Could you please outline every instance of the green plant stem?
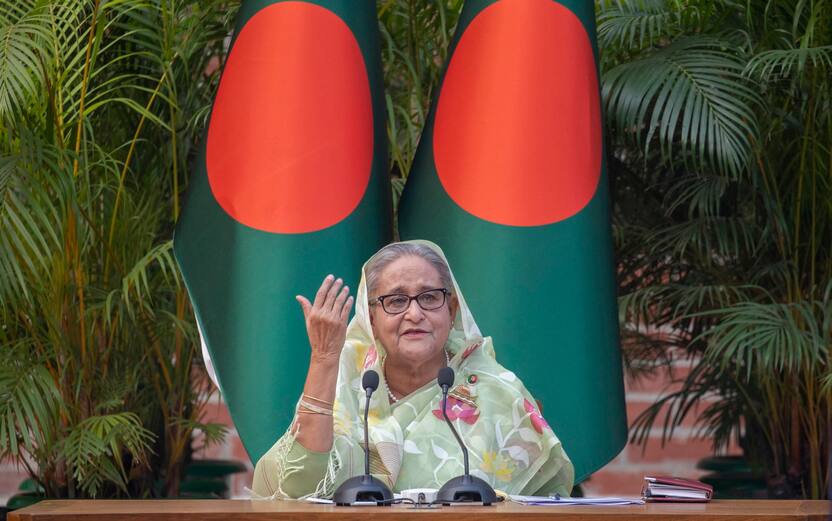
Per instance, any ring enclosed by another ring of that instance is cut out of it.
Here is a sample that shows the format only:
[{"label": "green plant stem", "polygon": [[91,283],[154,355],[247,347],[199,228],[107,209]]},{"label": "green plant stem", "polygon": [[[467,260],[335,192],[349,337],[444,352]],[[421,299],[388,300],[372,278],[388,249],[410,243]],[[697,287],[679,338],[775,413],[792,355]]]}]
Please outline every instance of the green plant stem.
[{"label": "green plant stem", "polygon": [[818,146],[817,141],[813,139],[811,169],[811,203],[810,226],[810,234],[809,238],[810,244],[810,252],[809,256],[810,262],[809,276],[810,278],[808,287],[810,298],[814,298],[818,291],[816,287],[816,266],[817,244],[816,239],[818,206],[817,208],[817,181],[818,175],[816,167],[817,162],[815,158],[818,157]]},{"label": "green plant stem", "polygon": [[[764,381],[763,387],[767,396],[766,404],[770,407],[770,413],[769,423],[772,425],[771,432],[767,437],[773,459],[773,466],[776,470],[781,468],[780,446],[782,441],[788,439],[783,429],[783,417],[777,406],[781,402],[775,394],[772,382]],[[757,415],[757,420],[760,424],[760,428],[767,432],[766,422]],[[752,411],[756,411],[754,404],[751,404]]]},{"label": "green plant stem", "polygon": [[105,258],[104,273],[103,280],[109,280],[109,271],[111,256],[109,253],[112,248],[112,243],[115,231],[115,224],[122,192],[124,188],[124,183],[131,159],[137,142],[146,118],[146,114],[149,110],[161,88],[167,75],[166,69],[158,81],[156,86],[145,107],[145,111],[140,118],[129,147],[119,178],[119,183],[112,211],[107,246],[108,253]]},{"label": "green plant stem", "polygon": [[821,434],[818,430],[818,413],[822,410],[819,408],[821,404],[816,401],[815,388],[816,375],[813,367],[805,367],[803,371],[805,375],[804,379],[806,390],[806,405],[805,410],[807,417],[806,426],[808,447],[810,495],[814,499],[821,499],[820,478],[820,470],[819,466],[823,456],[820,451],[819,443]]},{"label": "green plant stem", "polygon": [[75,152],[75,157],[73,161],[73,177],[77,176],[79,172],[79,159],[82,136],[82,130],[84,119],[85,104],[91,63],[91,54],[95,38],[100,0],[95,0],[92,14],[83,72],[79,105],[78,121],[76,127]]},{"label": "green plant stem", "polygon": [[177,222],[179,217],[180,209],[179,179],[178,164],[179,160],[178,153],[177,130],[176,124],[177,120],[176,113],[176,108],[173,103],[169,105],[171,125],[171,156],[172,174],[173,185],[172,190],[173,216],[173,222]]},{"label": "green plant stem", "polygon": [[[827,150],[827,156],[828,162],[827,166],[828,186],[832,187],[832,150]],[[832,110],[827,110],[827,143],[832,143]],[[825,278],[828,280],[832,279],[832,255],[827,251],[826,260],[827,260],[826,267]],[[830,351],[828,359],[832,362],[832,343],[829,347]],[[830,90],[827,91],[827,96],[832,98],[832,87],[826,87]],[[832,219],[827,219],[827,227],[832,229]],[[832,429],[832,422],[828,422],[828,423]],[[832,451],[832,447],[828,447],[830,451]]]},{"label": "green plant stem", "polygon": [[[810,91],[808,104],[806,115],[807,120],[804,123],[804,129],[801,141],[801,149],[796,192],[797,199],[794,210],[794,228],[793,261],[795,272],[795,287],[799,287],[801,282],[797,279],[800,269],[800,239],[803,196],[803,191],[804,177],[806,173],[806,163],[810,140],[811,140],[810,133],[812,129],[813,116],[815,96],[813,91]],[[801,295],[793,295],[793,302],[797,302]]]}]

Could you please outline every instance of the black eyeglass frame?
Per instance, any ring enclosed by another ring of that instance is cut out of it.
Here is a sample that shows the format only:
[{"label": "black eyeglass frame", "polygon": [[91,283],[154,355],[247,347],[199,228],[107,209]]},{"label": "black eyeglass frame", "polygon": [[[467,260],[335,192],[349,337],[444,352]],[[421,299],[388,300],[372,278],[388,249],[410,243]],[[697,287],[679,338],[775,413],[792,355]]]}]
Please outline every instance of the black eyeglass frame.
[{"label": "black eyeglass frame", "polygon": [[[418,306],[424,311],[433,311],[444,306],[447,301],[447,298],[450,292],[447,288],[431,288],[423,291],[413,296],[401,293],[388,294],[377,297],[370,302],[371,305],[380,304],[385,313],[389,315],[397,315],[403,313],[409,309],[412,301],[416,300]],[[419,302],[418,298],[423,294],[436,291],[440,291],[443,296],[442,302],[437,306],[433,308],[426,308]],[[398,312],[389,312],[385,306],[384,300],[393,296],[405,297],[409,299],[403,310]]]}]

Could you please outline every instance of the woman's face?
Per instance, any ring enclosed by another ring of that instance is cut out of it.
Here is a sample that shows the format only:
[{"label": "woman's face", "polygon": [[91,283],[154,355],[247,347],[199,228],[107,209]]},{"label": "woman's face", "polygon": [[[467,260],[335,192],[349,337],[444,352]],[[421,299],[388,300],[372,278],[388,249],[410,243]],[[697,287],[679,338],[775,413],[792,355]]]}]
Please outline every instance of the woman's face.
[{"label": "woman's face", "polygon": [[[440,357],[444,360],[443,349],[449,335],[456,311],[456,298],[449,295],[444,305],[436,309],[427,311],[422,309],[415,300],[411,300],[408,308],[402,313],[391,315],[384,311],[380,303],[370,307],[370,318],[375,338],[380,341],[392,361],[409,364],[417,367]],[[417,256],[403,256],[395,260],[385,267],[380,274],[374,294],[369,297],[371,301],[380,296],[392,294],[403,294],[414,296],[426,290],[443,287],[439,273],[427,260]]]}]

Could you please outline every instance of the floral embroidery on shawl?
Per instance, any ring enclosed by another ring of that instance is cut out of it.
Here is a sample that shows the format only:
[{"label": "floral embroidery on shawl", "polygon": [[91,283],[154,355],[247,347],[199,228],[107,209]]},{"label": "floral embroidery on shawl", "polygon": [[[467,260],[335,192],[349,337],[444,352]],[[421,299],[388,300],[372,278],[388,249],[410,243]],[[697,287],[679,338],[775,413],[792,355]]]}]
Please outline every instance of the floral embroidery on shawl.
[{"label": "floral embroidery on shawl", "polygon": [[531,423],[533,427],[538,433],[542,433],[544,429],[551,429],[547,422],[543,417],[537,410],[532,403],[525,399],[524,400],[524,408],[527,413],[529,413]]},{"label": "floral embroidery on shawl", "polygon": [[364,358],[363,369],[366,370],[370,368],[375,364],[378,359],[378,353],[375,346],[371,345],[368,349],[366,354]]},{"label": "floral embroidery on shawl", "polygon": [[[459,419],[472,426],[479,417],[479,413],[476,407],[462,400],[453,396],[448,396],[447,409],[448,418],[452,421]],[[442,400],[440,396],[436,409],[431,410],[435,417],[444,421],[444,417],[442,413]]]},{"label": "floral embroidery on shawl", "polygon": [[466,348],[462,355],[462,360],[463,360],[469,357],[476,349],[482,345],[482,341],[477,341]]},{"label": "floral embroidery on shawl", "polygon": [[480,469],[487,473],[492,474],[501,482],[507,482],[511,481],[512,474],[515,468],[515,466],[510,459],[508,459],[503,456],[492,451],[488,451],[483,454]]}]

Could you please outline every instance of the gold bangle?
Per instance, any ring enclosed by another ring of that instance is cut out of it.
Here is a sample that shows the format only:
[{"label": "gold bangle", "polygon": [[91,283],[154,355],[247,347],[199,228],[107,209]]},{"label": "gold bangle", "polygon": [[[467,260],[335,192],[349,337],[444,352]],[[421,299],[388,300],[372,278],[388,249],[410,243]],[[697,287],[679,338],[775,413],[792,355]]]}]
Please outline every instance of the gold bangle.
[{"label": "gold bangle", "polygon": [[304,393],[301,396],[302,399],[308,399],[325,405],[330,407],[330,408],[334,407],[334,403],[333,402],[329,402],[324,400]]},{"label": "gold bangle", "polygon": [[314,412],[321,414],[332,415],[334,411],[330,408],[325,408],[305,401],[305,400],[301,399],[298,404],[298,408],[300,409],[302,408]]},{"label": "gold bangle", "polygon": [[323,412],[318,412],[305,409],[300,409],[296,412],[299,414],[310,414],[317,415],[332,416],[331,412],[327,413]]}]

